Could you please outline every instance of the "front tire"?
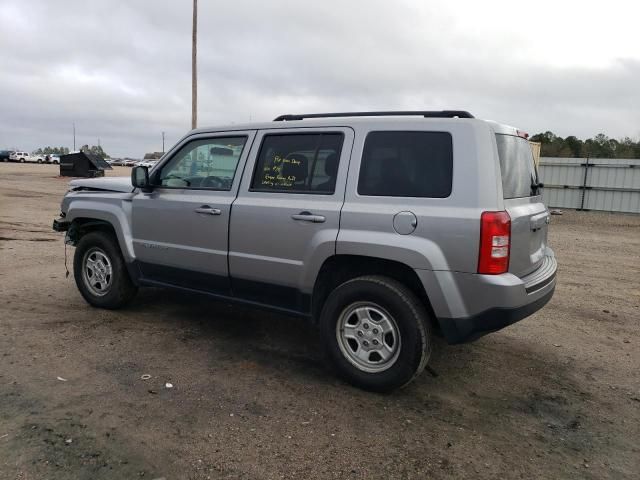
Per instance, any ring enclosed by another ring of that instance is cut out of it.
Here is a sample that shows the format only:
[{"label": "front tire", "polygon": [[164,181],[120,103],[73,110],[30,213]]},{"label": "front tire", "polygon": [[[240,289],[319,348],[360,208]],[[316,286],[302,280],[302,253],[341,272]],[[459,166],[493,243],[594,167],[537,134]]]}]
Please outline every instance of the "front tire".
[{"label": "front tire", "polygon": [[320,316],[320,329],[328,358],[341,376],[350,383],[362,389],[379,392],[388,392],[409,384],[424,370],[430,356],[432,345],[429,319],[425,307],[412,291],[396,280],[382,276],[364,276],[347,281],[332,291],[325,303]]},{"label": "front tire", "polygon": [[116,309],[122,307],[132,299],[137,292],[137,288],[131,280],[115,236],[107,232],[98,231],[85,234],[78,242],[74,256],[74,276],[77,287],[86,301],[92,306],[107,309]]}]

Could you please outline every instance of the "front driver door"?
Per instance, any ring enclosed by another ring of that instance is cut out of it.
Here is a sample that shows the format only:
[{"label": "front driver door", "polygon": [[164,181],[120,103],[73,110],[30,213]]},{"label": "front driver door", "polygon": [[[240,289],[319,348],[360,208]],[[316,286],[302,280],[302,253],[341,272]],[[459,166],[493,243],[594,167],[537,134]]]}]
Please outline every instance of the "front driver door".
[{"label": "front driver door", "polygon": [[133,246],[143,283],[173,285],[213,293],[230,294],[227,256],[228,252],[228,233],[231,205],[236,197],[242,171],[255,131],[240,131],[215,134],[202,134],[188,137],[171,152],[166,159],[151,172],[150,181],[155,187],[151,193],[137,193],[132,202],[132,228]]}]

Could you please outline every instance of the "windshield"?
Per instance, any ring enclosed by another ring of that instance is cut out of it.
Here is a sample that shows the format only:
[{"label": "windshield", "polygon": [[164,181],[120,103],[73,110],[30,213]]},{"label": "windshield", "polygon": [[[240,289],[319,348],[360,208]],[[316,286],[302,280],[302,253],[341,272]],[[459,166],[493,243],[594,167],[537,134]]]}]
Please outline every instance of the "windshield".
[{"label": "windshield", "polygon": [[538,194],[537,189],[538,177],[531,148],[527,140],[521,137],[510,135],[496,134],[497,145],[502,177],[503,195],[504,199],[534,196]]}]

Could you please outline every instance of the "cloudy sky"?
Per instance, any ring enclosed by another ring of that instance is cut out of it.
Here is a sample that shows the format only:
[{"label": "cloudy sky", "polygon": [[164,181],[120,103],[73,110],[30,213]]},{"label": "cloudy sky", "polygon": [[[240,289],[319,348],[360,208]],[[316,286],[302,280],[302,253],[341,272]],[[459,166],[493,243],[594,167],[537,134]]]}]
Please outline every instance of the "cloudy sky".
[{"label": "cloudy sky", "polygon": [[[591,1],[541,0],[534,2],[397,0],[247,1],[199,0],[199,126],[269,120],[279,114],[349,110],[412,109],[465,109],[480,117],[515,125],[532,133],[547,130],[583,138],[603,132],[610,136],[640,138],[640,4],[626,0]],[[101,143],[109,155],[141,157],[147,151],[161,150],[161,132],[166,131],[167,148],[189,130],[191,101],[191,0],[0,0],[0,148],[15,147],[29,150],[48,145],[72,147],[72,123],[76,123],[77,145]]]}]

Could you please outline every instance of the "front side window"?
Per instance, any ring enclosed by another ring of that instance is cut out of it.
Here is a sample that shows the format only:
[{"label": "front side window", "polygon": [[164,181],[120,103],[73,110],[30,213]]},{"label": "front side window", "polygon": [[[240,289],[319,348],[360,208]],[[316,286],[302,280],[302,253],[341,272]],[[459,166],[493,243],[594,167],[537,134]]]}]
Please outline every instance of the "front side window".
[{"label": "front side window", "polygon": [[443,198],[450,196],[452,188],[453,160],[452,138],[450,134],[445,132],[401,131],[380,131],[369,133],[366,139],[359,174],[358,195],[369,196],[418,197]]},{"label": "front side window", "polygon": [[282,134],[266,135],[261,146],[254,173],[251,186],[251,191],[330,194],[334,193],[339,161],[344,135],[340,133],[316,133],[312,134]]},{"label": "front side window", "polygon": [[227,137],[218,137],[191,141],[182,147],[161,170],[158,177],[158,183],[162,186],[174,188],[192,188],[222,190],[230,190],[234,179],[238,163],[247,140],[247,136],[231,136]]}]

